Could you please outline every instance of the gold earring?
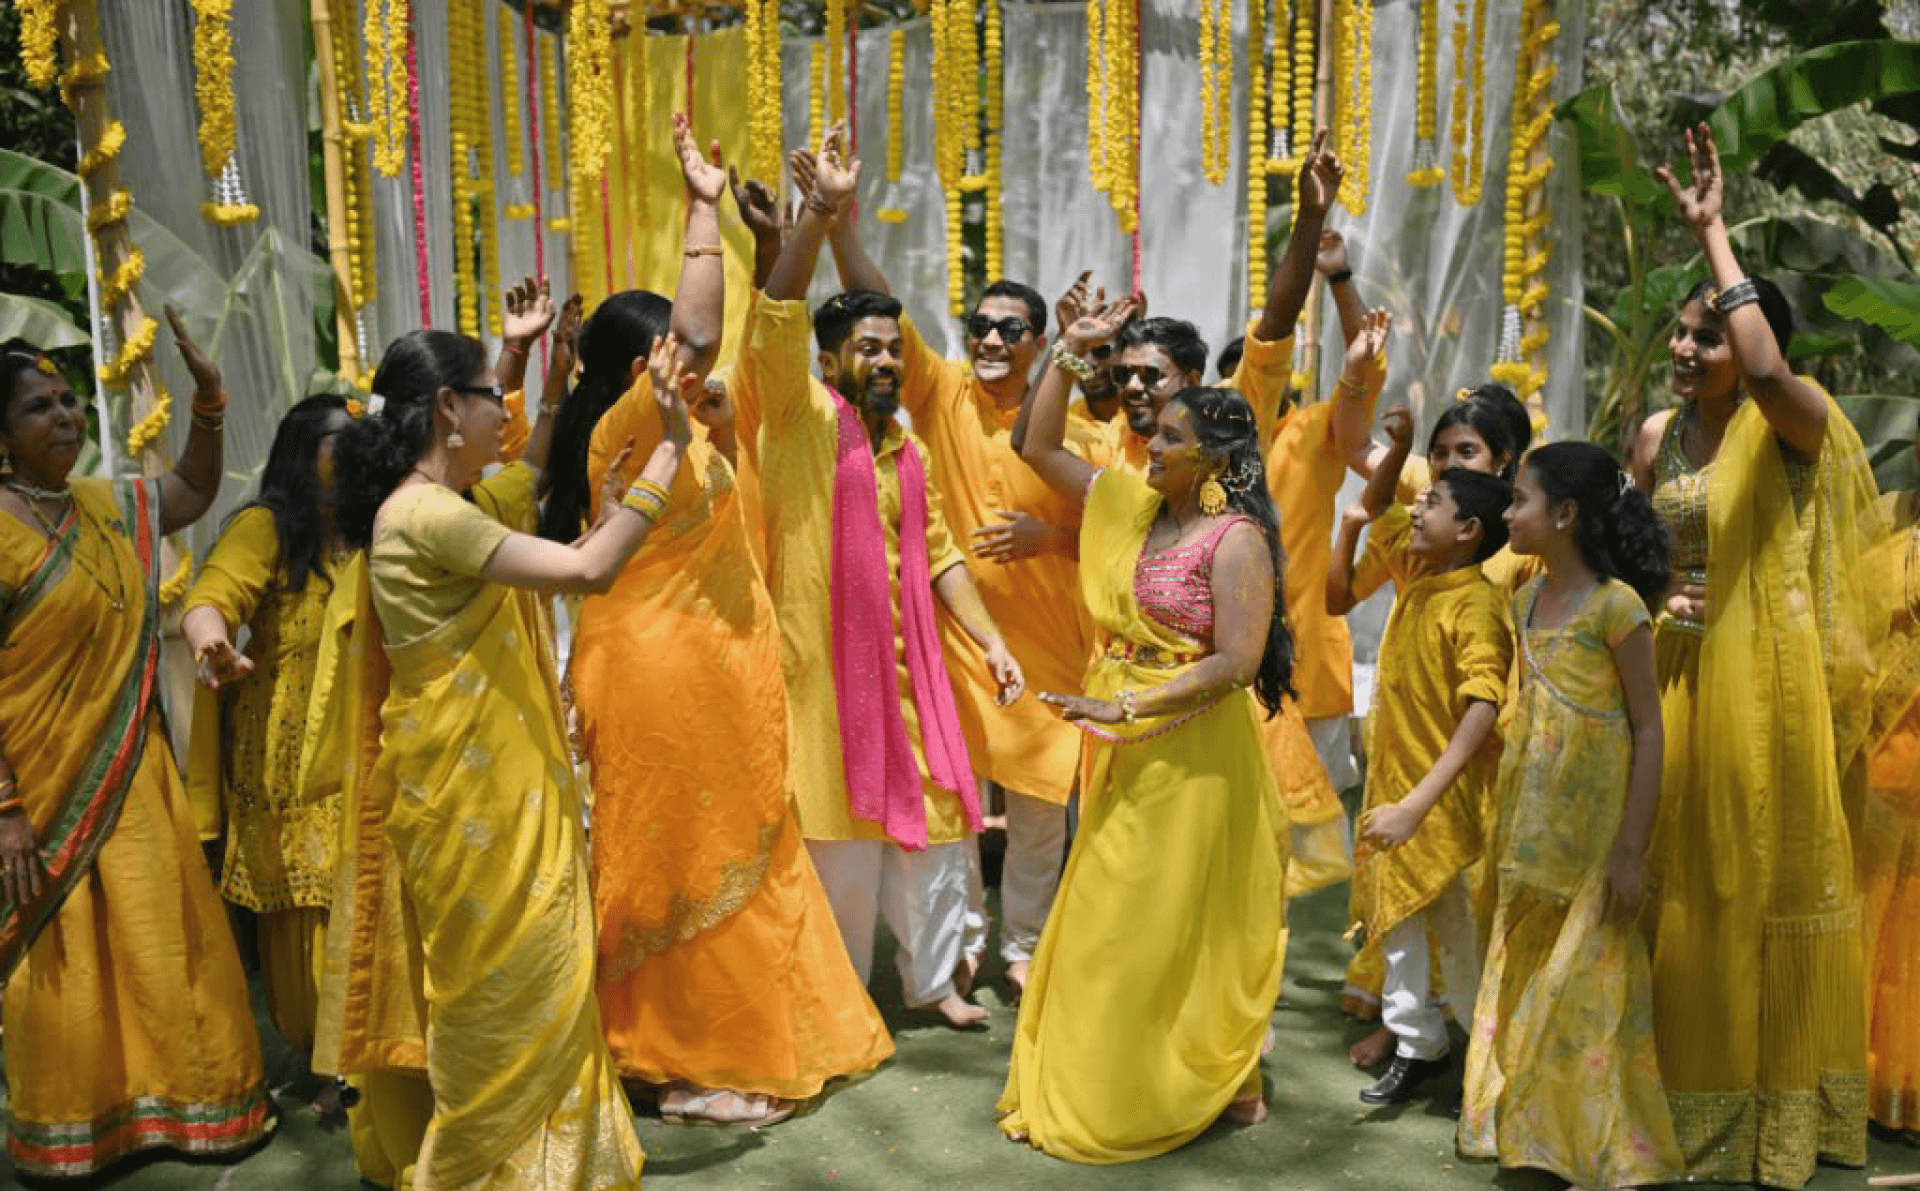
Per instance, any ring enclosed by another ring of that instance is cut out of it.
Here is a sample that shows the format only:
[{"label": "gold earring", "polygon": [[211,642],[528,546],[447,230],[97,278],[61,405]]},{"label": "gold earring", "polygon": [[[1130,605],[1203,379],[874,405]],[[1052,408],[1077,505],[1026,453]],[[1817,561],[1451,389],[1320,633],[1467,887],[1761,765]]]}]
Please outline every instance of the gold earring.
[{"label": "gold earring", "polygon": [[457,429],[449,433],[445,441],[446,450],[455,451],[463,448],[466,444],[464,439]]},{"label": "gold earring", "polygon": [[1198,503],[1201,511],[1208,516],[1216,516],[1225,511],[1228,504],[1227,492],[1217,477],[1210,477],[1201,484],[1198,496]]}]

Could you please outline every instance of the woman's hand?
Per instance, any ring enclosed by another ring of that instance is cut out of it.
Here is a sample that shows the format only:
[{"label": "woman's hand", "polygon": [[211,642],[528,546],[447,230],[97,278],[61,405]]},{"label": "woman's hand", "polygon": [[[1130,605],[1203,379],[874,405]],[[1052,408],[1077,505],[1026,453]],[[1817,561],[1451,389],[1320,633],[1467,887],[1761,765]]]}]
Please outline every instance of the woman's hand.
[{"label": "woman's hand", "polygon": [[845,212],[854,196],[861,170],[861,161],[857,158],[843,162],[842,151],[845,135],[844,122],[837,122],[828,131],[823,139],[818,157],[812,162],[813,172],[810,189],[819,198],[832,205],[836,212]]},{"label": "woman's hand", "polygon": [[1056,301],[1054,309],[1056,328],[1068,328],[1086,312],[1089,298],[1088,284],[1092,271],[1083,271],[1069,289]]},{"label": "woman's hand", "polygon": [[1071,722],[1080,721],[1104,724],[1118,724],[1124,721],[1124,711],[1117,702],[1080,696],[1041,692],[1038,697],[1041,701],[1059,710],[1063,718]]},{"label": "woman's hand", "polygon": [[973,533],[975,555],[985,560],[1005,564],[1037,556],[1048,551],[1054,543],[1058,528],[1023,511],[996,509],[991,512],[999,521],[978,528]]},{"label": "woman's hand", "polygon": [[1609,910],[1620,917],[1630,919],[1638,914],[1645,887],[1644,859],[1634,849],[1615,846],[1610,857],[1606,874],[1608,888]]},{"label": "woman's hand", "polygon": [[550,344],[549,370],[559,372],[564,375],[570,375],[576,363],[578,337],[583,318],[583,298],[578,292],[569,297],[561,307]]},{"label": "woman's hand", "polygon": [[770,238],[776,245],[783,239],[786,228],[786,220],[776,195],[768,186],[755,179],[742,180],[735,168],[728,166],[729,184],[739,216],[757,242]]},{"label": "woman's hand", "polygon": [[673,117],[673,144],[690,201],[716,205],[728,187],[728,176],[722,165],[721,147],[717,140],[711,142],[704,157],[684,113],[674,112]]},{"label": "woman's hand", "polygon": [[[1384,350],[1390,335],[1392,324],[1391,312],[1383,308],[1375,308],[1367,312],[1359,332],[1348,346],[1345,363],[1348,369],[1363,369],[1371,366],[1373,362]],[[1395,411],[1406,412],[1402,406],[1389,411],[1389,418]]]},{"label": "woman's hand", "polygon": [[1425,815],[1400,803],[1375,808],[1363,815],[1360,824],[1362,837],[1383,849],[1389,849],[1408,842],[1417,831]]},{"label": "woman's hand", "polygon": [[1105,298],[1104,289],[1100,289],[1083,309],[1082,315],[1071,324],[1062,328],[1062,337],[1066,348],[1071,354],[1083,356],[1101,344],[1111,341],[1132,317],[1136,308],[1135,301],[1130,295],[1109,303]]},{"label": "woman's hand", "polygon": [[[223,407],[225,403],[222,375],[218,367],[194,342],[184,326],[176,309],[169,303],[164,310],[184,364],[194,380],[197,406],[206,407],[215,404],[215,398]],[[197,399],[204,395],[205,400]]]},{"label": "woman's hand", "polygon": [[678,354],[680,345],[677,336],[670,332],[657,338],[649,358],[648,367],[654,398],[660,411],[664,440],[684,449],[691,436],[689,406],[690,398],[701,382],[696,373],[680,365]]},{"label": "woman's hand", "polygon": [[216,690],[244,679],[254,671],[254,662],[235,648],[228,638],[221,636],[205,643],[196,654],[196,669],[199,680],[210,690]]},{"label": "woman's hand", "polygon": [[1680,183],[1669,165],[1661,164],[1654,172],[1666,184],[1684,221],[1696,232],[1704,230],[1722,218],[1724,206],[1724,183],[1716,146],[1709,126],[1704,122],[1685,134],[1693,180],[1686,187]]},{"label": "woman's hand", "polygon": [[635,439],[630,435],[608,465],[601,484],[598,503],[599,515],[597,520],[604,521],[615,509],[619,508],[631,481],[628,473],[627,466],[635,446]]},{"label": "woman's hand", "polygon": [[551,298],[550,283],[546,277],[527,276],[507,290],[504,297],[505,310],[502,323],[502,338],[505,343],[524,351],[549,330],[556,318],[556,309]]},{"label": "woman's hand", "polygon": [[28,903],[39,896],[43,887],[44,863],[39,853],[32,825],[24,810],[11,810],[0,814],[0,891],[17,907]]},{"label": "woman's hand", "polygon": [[1002,707],[1010,705],[1019,699],[1025,690],[1024,674],[1019,664],[1002,639],[995,639],[985,649],[985,659],[990,673],[998,686],[997,704]]}]

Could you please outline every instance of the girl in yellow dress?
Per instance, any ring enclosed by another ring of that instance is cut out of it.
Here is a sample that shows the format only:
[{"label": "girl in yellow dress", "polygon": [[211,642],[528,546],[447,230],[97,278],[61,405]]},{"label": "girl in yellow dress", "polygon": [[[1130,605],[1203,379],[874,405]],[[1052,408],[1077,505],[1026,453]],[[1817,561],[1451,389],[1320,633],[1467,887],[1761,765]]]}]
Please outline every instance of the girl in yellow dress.
[{"label": "girl in yellow dress", "polygon": [[220,486],[225,395],[217,369],[193,347],[174,318],[174,332],[196,384],[186,446],[172,474],[149,480],[69,479],[86,437],[86,412],[56,368],[31,350],[0,352],[0,696],[0,981],[3,985],[8,1145],[16,1170],[34,1175],[87,1176],[136,1151],[158,1147],[205,1155],[238,1154],[268,1134],[272,1124],[247,984],[169,747],[157,698],[163,536],[202,517]]},{"label": "girl in yellow dress", "polygon": [[1685,187],[1661,169],[1710,266],[1713,280],[1686,300],[1670,342],[1677,408],[1649,418],[1632,445],[1632,473],[1672,535],[1675,586],[1656,621],[1655,640],[1666,740],[1662,791],[1648,867],[1656,1030],[1660,1065],[1689,1179],[1800,1187],[1821,1160],[1859,1166],[1865,1159],[1867,1087],[1862,928],[1842,783],[1865,741],[1872,661],[1888,621],[1874,606],[1889,586],[1861,561],[1879,514],[1873,477],[1856,431],[1820,387],[1793,374],[1783,354],[1792,334],[1791,308],[1773,285],[1743,275],[1722,219],[1722,182],[1713,141],[1704,126],[1689,139],[1694,181]]},{"label": "girl in yellow dress", "polygon": [[1866,900],[1867,971],[1870,998],[1868,1047],[1869,1111],[1872,1121],[1888,1129],[1920,1132],[1920,976],[1920,491],[1890,493],[1881,504],[1891,530],[1868,562],[1869,573],[1890,583],[1895,602],[1888,641],[1880,660],[1867,765],[1869,792],[1856,842]]},{"label": "girl in yellow dress", "polygon": [[534,489],[552,418],[537,423],[525,457],[478,486],[474,482],[498,453],[504,401],[479,341],[443,331],[416,331],[392,343],[373,380],[377,406],[344,433],[337,448],[339,526],[348,545],[366,549],[349,681],[360,709],[345,801],[342,870],[331,923],[315,1066],[341,1074],[425,1071],[434,1104],[414,1163],[402,1149],[393,1181],[429,1191],[475,1187],[553,1191],[638,1187],[641,1151],[601,1026],[593,986],[594,928],[578,791],[562,725],[557,683],[536,593],[604,591],[659,517],[689,436],[681,384],[661,388],[663,436],[626,498],[604,493],[602,519],[570,547],[530,535]]},{"label": "girl in yellow dress", "polygon": [[1471,1027],[1459,1145],[1463,1154],[1554,1172],[1582,1187],[1617,1187],[1668,1182],[1682,1170],[1652,1037],[1652,995],[1646,947],[1635,921],[1661,771],[1662,731],[1652,636],[1645,601],[1664,592],[1668,577],[1665,534],[1645,496],[1630,488],[1612,455],[1592,444],[1569,442],[1537,448],[1520,469],[1506,519],[1514,552],[1541,559],[1547,570],[1511,599],[1520,665],[1518,694],[1498,781],[1499,812],[1491,855],[1497,878],[1497,906]]},{"label": "girl in yellow dress", "polygon": [[1282,613],[1280,550],[1252,410],[1236,392],[1201,388],[1183,389],[1161,412],[1145,478],[1117,469],[1097,470],[1065,448],[1065,368],[1081,368],[1085,348],[1116,331],[1130,304],[1125,300],[1071,324],[1034,399],[1022,455],[1057,492],[1085,498],[1080,544],[1081,591],[1100,633],[1083,695],[1042,695],[1088,731],[1080,829],[1022,1001],[1007,1084],[999,1102],[1002,1131],[1060,1158],[1101,1165],[1149,1158],[1186,1144],[1224,1114],[1248,1123],[1266,1116],[1259,1059],[1281,972],[1287,826],[1268,766],[1255,699],[1270,710],[1290,694],[1291,642]]},{"label": "girl in yellow dress", "polygon": [[[311,1052],[320,965],[340,821],[338,789],[312,799],[300,785],[300,762],[326,606],[342,558],[326,507],[333,441],[351,420],[344,397],[323,394],[301,401],[281,419],[264,469],[260,494],[227,523],[184,602],[182,629],[206,689],[196,700],[187,785],[204,835],[226,835],[221,891],[226,900],[256,914],[264,994],[276,1026],[293,1050]],[[251,635],[244,654],[235,649],[233,639],[243,625]]]}]

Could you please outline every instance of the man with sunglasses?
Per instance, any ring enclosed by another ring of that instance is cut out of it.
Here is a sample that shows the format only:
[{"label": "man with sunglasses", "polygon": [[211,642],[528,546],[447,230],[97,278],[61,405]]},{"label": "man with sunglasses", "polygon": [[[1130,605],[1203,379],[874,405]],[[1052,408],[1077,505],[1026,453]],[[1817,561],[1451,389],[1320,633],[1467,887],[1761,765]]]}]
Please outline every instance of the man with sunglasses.
[{"label": "man with sunglasses", "polygon": [[[1000,278],[987,287],[966,321],[967,361],[948,361],[927,345],[909,318],[900,320],[903,339],[901,405],[928,449],[932,474],[954,532],[973,543],[971,569],[986,605],[1032,684],[1044,689],[1077,689],[1091,646],[1091,628],[1077,597],[1077,508],[1054,493],[1022,462],[1009,437],[1046,344],[1046,305],[1028,285]],[[953,671],[961,719],[978,773],[1006,792],[1007,849],[1001,875],[1001,951],[1011,992],[1018,997],[1057,889],[1067,837],[1066,804],[1075,786],[1080,750],[1079,732],[1034,699],[1000,706],[993,681],[974,655],[958,648],[960,629],[948,622],[942,629]],[[842,219],[828,233],[843,287],[889,292],[887,279],[868,257],[850,220]],[[972,980],[986,944],[984,905],[977,884],[963,987]],[[1075,418],[1068,440],[1091,452],[1103,436],[1094,423]]]}]

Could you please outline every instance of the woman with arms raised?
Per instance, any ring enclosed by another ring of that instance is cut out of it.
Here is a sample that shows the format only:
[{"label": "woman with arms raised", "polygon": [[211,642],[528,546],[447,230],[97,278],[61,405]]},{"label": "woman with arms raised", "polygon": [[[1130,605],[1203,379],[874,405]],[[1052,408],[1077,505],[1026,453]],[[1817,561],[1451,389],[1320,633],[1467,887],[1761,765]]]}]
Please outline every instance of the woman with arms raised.
[{"label": "woman with arms raised", "polygon": [[1097,470],[1063,447],[1071,362],[1126,321],[1130,301],[1122,299],[1067,326],[1035,394],[1021,454],[1057,492],[1085,499],[1080,536],[1081,591],[1098,630],[1084,695],[1042,695],[1093,737],[1083,777],[1081,828],[1022,1003],[999,1127],[1057,1157],[1099,1165],[1153,1157],[1186,1143],[1223,1115],[1249,1123],[1266,1116],[1259,1059],[1282,968],[1286,826],[1263,745],[1255,698],[1271,713],[1290,692],[1291,641],[1281,609],[1282,560],[1253,411],[1239,394],[1220,389],[1184,388],[1160,411],[1144,478],[1119,469]]},{"label": "woman with arms raised", "polygon": [[187,444],[173,473],[156,479],[69,478],[87,437],[86,412],[52,363],[32,349],[0,352],[0,722],[0,985],[4,983],[8,1146],[17,1170],[36,1175],[83,1176],[139,1150],[161,1146],[195,1154],[234,1154],[266,1135],[272,1125],[246,981],[168,744],[157,698],[162,537],[200,518],[220,486],[225,395],[217,368],[195,348],[170,310],[176,340],[196,383]]}]

